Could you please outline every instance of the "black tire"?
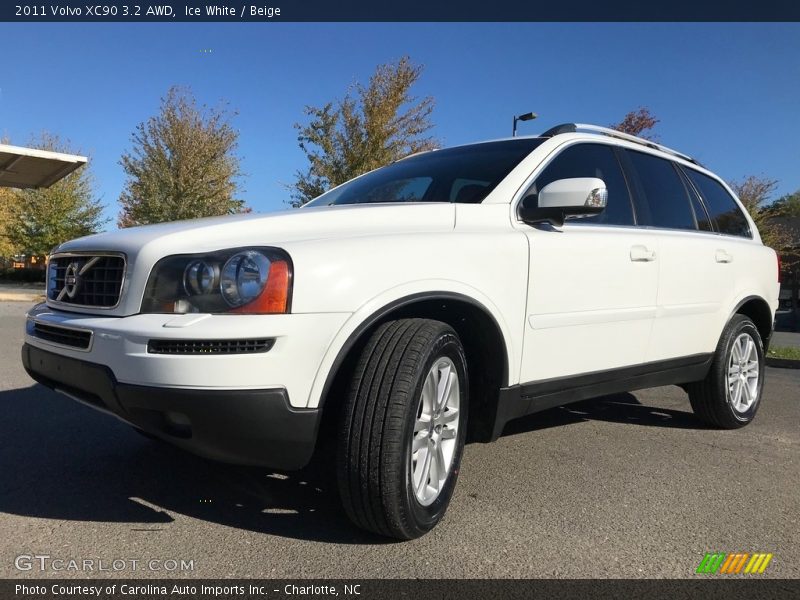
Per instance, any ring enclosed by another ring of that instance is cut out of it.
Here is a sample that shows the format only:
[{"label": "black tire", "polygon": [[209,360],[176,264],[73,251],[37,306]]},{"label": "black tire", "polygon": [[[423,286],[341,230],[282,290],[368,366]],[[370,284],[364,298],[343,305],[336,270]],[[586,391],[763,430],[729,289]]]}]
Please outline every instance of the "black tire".
[{"label": "black tire", "polygon": [[[696,416],[712,426],[724,429],[736,429],[746,425],[752,421],[760,405],[764,382],[765,366],[763,343],[760,335],[752,320],[738,313],[729,322],[723,331],[717,346],[712,364],[705,379],[687,385],[691,405]],[[755,350],[758,361],[758,378],[755,399],[746,410],[737,410],[728,385],[728,371],[734,344],[741,334],[749,335],[755,343]]]},{"label": "black tire", "polygon": [[[337,476],[342,503],[350,519],[361,528],[383,535],[400,539],[413,539],[423,535],[434,527],[443,517],[456,484],[467,428],[467,365],[462,345],[455,331],[445,323],[423,319],[403,319],[385,323],[376,330],[362,351],[355,369],[339,426],[337,461]],[[411,479],[411,445],[424,382],[434,363],[447,358],[453,362],[459,381],[459,418],[451,466],[437,497],[429,506],[423,506],[417,499]]]}]

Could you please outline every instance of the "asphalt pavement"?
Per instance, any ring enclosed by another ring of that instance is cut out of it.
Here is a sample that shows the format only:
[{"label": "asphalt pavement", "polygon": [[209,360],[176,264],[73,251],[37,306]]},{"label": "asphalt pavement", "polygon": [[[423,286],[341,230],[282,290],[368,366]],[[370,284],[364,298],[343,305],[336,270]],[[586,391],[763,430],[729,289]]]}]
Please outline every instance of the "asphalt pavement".
[{"label": "asphalt pavement", "polygon": [[[455,494],[445,520],[430,534],[413,542],[392,543],[354,529],[342,514],[329,484],[314,470],[284,476],[258,469],[233,467],[209,462],[140,436],[127,425],[38,386],[24,373],[19,360],[25,304],[0,302],[0,577],[88,577],[85,565],[110,568],[102,576],[137,577],[418,577],[549,577],[690,578],[706,552],[769,552],[775,555],[763,577],[800,578],[800,370],[768,369],[765,396],[755,422],[740,431],[709,430],[692,416],[686,395],[676,386],[611,396],[541,413],[510,424],[499,442],[468,445]],[[53,560],[75,560],[79,570],[53,571]],[[43,554],[49,559],[18,559]]]},{"label": "asphalt pavement", "polygon": [[775,331],[771,340],[771,347],[789,347],[800,348],[800,333],[784,331]]}]

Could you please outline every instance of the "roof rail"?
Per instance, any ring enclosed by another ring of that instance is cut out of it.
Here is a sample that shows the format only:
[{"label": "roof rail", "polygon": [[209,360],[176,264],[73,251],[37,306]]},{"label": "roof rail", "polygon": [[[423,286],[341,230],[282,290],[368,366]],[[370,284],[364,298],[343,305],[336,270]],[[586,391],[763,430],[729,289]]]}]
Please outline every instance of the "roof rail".
[{"label": "roof rail", "polygon": [[699,162],[693,158],[687,155],[657,143],[635,136],[609,128],[590,124],[570,123],[565,123],[554,127],[541,134],[541,137],[553,137],[557,135],[582,131],[600,134],[632,142],[673,155],[687,161],[700,166]]}]

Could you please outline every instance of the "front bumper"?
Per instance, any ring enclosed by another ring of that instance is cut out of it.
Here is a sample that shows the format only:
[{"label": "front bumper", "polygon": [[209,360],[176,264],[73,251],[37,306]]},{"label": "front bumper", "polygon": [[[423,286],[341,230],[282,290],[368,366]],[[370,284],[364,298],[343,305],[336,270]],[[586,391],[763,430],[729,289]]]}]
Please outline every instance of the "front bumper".
[{"label": "front bumper", "polygon": [[33,379],[46,386],[115,416],[149,433],[199,455],[229,463],[263,466],[287,470],[299,469],[307,464],[314,450],[320,414],[318,409],[295,409],[290,406],[285,389],[195,389],[145,386],[119,383],[110,367],[53,353],[26,343],[22,349],[22,359],[25,369]]},{"label": "front bumper", "polygon": [[[285,389],[292,407],[300,409],[317,407],[319,396],[312,393],[317,378],[326,376],[319,371],[326,353],[350,315],[346,313],[298,314],[273,315],[139,314],[124,317],[113,317],[64,312],[40,304],[29,311],[26,326],[25,343],[66,357],[108,367],[119,383],[158,388],[185,388],[214,390]],[[151,342],[178,340],[230,340],[268,338],[274,342],[267,352],[240,354],[156,354],[148,350]],[[33,331],[35,324],[87,331],[93,333],[89,349],[69,348],[38,337]]]}]

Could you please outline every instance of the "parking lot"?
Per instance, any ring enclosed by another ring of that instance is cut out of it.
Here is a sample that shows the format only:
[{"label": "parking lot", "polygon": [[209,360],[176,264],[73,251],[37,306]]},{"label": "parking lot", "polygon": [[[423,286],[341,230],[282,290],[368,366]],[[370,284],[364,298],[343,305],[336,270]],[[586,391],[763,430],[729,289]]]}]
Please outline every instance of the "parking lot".
[{"label": "parking lot", "polygon": [[[39,554],[67,560],[126,561],[123,569],[103,574],[127,577],[420,577],[692,577],[705,552],[770,552],[775,555],[764,577],[800,578],[800,371],[768,369],[765,398],[754,424],[739,431],[710,431],[692,417],[686,396],[677,386],[618,395],[551,410],[510,424],[501,440],[493,444],[472,444],[467,448],[456,493],[445,521],[425,538],[405,543],[389,542],[353,529],[338,508],[335,492],[313,471],[288,476],[211,463],[141,437],[128,426],[38,386],[25,375],[19,361],[25,303],[0,303],[0,577],[87,576],[86,571],[20,571],[14,563],[17,556]],[[184,572],[165,571],[165,563],[184,560],[193,566]]]}]

